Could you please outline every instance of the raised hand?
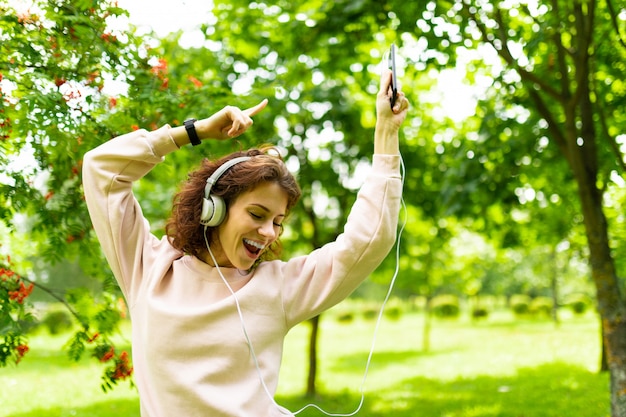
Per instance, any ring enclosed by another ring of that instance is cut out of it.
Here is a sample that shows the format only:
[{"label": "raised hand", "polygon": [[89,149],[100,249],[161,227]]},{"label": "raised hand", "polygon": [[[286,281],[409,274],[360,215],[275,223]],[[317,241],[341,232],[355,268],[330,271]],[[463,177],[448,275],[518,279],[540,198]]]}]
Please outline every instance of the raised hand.
[{"label": "raised hand", "polygon": [[399,137],[398,139],[399,128],[405,119],[408,112],[409,103],[403,92],[399,90],[394,107],[390,108],[390,101],[391,93],[390,88],[392,80],[392,76],[391,71],[385,70],[381,76],[380,83],[380,88],[377,95],[376,100],[377,117],[374,140],[374,152],[378,154],[399,154]]},{"label": "raised hand", "polygon": [[269,100],[265,99],[253,107],[251,107],[243,110],[234,106],[227,106],[208,118],[200,120],[196,123],[196,129],[201,139],[213,139],[222,140],[239,136],[252,126],[253,122],[252,118],[266,107]]}]

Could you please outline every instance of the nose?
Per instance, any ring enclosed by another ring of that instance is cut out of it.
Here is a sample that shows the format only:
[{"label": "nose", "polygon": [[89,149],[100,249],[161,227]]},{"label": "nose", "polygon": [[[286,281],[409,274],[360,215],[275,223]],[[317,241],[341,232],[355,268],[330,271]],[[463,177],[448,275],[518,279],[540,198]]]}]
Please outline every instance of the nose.
[{"label": "nose", "polygon": [[277,230],[278,227],[274,224],[273,220],[272,220],[264,222],[262,225],[261,224],[258,230],[259,234],[264,237],[271,241],[275,240],[277,236],[278,231]]}]

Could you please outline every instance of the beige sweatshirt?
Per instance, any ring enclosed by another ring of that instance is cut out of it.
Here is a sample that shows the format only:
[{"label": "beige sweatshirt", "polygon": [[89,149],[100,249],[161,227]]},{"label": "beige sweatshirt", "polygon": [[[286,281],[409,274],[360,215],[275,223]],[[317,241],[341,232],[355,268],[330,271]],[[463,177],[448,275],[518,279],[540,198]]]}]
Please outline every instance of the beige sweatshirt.
[{"label": "beige sweatshirt", "polygon": [[214,268],[198,259],[175,250],[165,237],[159,239],[153,235],[132,192],[132,183],[140,179],[177,147],[168,134],[169,125],[152,132],[139,130],[108,141],[85,155],[83,167],[84,191],[92,222],[110,266],[127,300],[132,322],[133,361],[143,417],[276,417],[292,414],[284,409],[279,409],[272,399],[277,387],[284,337],[293,326],[322,312],[344,299],[380,264],[394,245],[401,193],[399,157],[395,155],[374,155],[371,172],[360,191],[342,234],[334,241],[307,255],[284,261],[263,262],[249,275],[243,276],[235,269],[221,268],[222,273],[234,288],[243,313],[245,326],[258,360],[262,377],[269,391],[265,391],[245,337],[234,299]]}]

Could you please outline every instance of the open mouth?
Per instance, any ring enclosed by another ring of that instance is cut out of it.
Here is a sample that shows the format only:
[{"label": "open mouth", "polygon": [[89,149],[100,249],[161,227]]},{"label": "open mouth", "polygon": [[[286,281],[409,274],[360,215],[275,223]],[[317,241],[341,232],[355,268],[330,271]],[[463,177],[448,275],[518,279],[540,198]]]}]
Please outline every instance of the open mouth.
[{"label": "open mouth", "polygon": [[265,245],[259,243],[248,239],[244,239],[243,242],[245,248],[250,254],[254,256],[258,256],[265,247]]}]

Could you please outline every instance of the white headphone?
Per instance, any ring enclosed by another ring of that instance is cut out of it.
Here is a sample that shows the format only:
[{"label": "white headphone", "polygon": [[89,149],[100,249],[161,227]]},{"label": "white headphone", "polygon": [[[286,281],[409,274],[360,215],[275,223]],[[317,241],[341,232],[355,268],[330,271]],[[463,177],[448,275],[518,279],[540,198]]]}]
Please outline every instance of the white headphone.
[{"label": "white headphone", "polygon": [[225,218],[227,209],[223,198],[211,194],[211,188],[226,171],[231,167],[241,162],[247,161],[251,159],[251,157],[245,156],[235,158],[226,162],[217,168],[215,172],[207,179],[203,201],[200,223],[205,226],[212,227],[218,226]]}]

